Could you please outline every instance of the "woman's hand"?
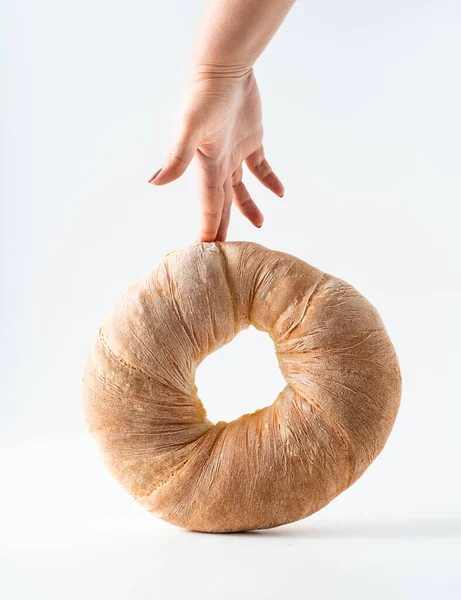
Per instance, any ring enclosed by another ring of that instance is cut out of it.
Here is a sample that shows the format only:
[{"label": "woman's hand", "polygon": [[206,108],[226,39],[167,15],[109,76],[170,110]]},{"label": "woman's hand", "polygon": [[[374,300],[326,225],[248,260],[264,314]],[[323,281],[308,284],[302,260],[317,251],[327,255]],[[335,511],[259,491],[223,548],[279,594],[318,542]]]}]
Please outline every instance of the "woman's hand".
[{"label": "woman's hand", "polygon": [[245,161],[248,168],[259,181],[281,198],[285,192],[283,186],[265,158],[262,143],[263,133],[260,96],[252,68],[221,67],[205,66],[195,69],[189,83],[178,136],[163,167],[149,181],[155,185],[164,185],[178,178],[184,173],[194,156],[197,160],[202,217],[199,241],[225,241],[229,224],[232,202],[257,228],[262,226],[263,216],[242,181],[242,165]]}]

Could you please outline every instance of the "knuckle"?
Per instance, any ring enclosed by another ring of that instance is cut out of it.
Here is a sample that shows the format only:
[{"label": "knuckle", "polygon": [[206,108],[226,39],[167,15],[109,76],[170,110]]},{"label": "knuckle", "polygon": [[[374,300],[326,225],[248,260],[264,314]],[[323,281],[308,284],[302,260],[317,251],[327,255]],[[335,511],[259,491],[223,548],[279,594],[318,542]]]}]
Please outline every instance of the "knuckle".
[{"label": "knuckle", "polygon": [[208,220],[219,220],[221,217],[221,213],[216,211],[203,211],[203,216]]},{"label": "knuckle", "polygon": [[268,160],[264,160],[258,164],[255,168],[261,175],[263,178],[266,177],[272,173],[272,170],[267,161]]},{"label": "knuckle", "polygon": [[220,191],[222,188],[222,184],[216,180],[214,179],[210,179],[212,180],[207,180],[205,184],[207,190],[211,192],[213,192]]},{"label": "knuckle", "polygon": [[169,151],[168,156],[169,162],[176,162],[182,165],[187,165],[188,164],[186,159],[185,159],[180,151]]}]

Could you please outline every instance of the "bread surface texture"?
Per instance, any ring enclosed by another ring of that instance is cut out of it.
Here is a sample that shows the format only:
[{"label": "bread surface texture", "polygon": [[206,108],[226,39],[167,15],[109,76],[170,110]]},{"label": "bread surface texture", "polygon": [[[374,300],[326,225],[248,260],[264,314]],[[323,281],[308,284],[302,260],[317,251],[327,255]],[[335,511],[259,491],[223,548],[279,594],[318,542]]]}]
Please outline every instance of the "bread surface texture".
[{"label": "bread surface texture", "polygon": [[[97,441],[108,469],[130,494],[150,512],[178,526],[204,532],[230,532],[274,527],[298,520],[318,511],[357,480],[381,451],[391,431],[400,404],[401,378],[396,354],[377,310],[349,284],[321,271],[295,257],[248,242],[198,243],[167,255],[149,276],[131,286],[110,311],[91,347],[83,372],[83,401],[87,425]],[[271,336],[286,386],[275,399],[260,399],[267,407],[227,423],[210,423],[194,382],[196,368],[211,353],[229,342],[242,330],[251,325]]]}]

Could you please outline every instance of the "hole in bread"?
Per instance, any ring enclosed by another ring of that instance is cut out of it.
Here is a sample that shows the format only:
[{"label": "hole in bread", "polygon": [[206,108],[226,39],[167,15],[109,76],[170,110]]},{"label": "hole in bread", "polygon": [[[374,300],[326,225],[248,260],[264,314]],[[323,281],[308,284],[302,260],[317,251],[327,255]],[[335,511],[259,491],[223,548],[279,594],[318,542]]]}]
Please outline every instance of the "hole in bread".
[{"label": "hole in bread", "polygon": [[208,419],[215,423],[219,421],[231,421],[246,413],[251,413],[273,403],[286,384],[279,368],[272,340],[267,334],[251,328],[241,331],[230,343],[208,356],[198,367],[195,380],[198,390],[198,394],[207,412]]}]

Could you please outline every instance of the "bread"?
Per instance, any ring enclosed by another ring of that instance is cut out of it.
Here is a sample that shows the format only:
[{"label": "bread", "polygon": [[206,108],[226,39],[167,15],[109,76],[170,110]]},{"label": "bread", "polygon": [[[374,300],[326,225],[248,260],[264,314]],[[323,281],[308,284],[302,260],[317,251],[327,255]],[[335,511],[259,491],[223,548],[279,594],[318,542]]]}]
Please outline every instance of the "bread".
[{"label": "bread", "polygon": [[[232,242],[228,243],[197,243],[167,255],[151,275],[130,287],[109,314],[91,348],[84,368],[83,387],[84,408],[88,425],[98,443],[108,468],[119,482],[147,510],[173,524],[197,531],[224,532],[269,528],[296,521],[318,511],[358,479],[383,448],[396,418],[401,394],[401,378],[396,355],[377,310],[349,284],[323,272],[288,254],[272,251],[254,243]],[[228,343],[248,325],[268,333],[273,340],[280,368],[287,384],[273,404],[229,423],[210,423],[193,382],[196,368],[209,354]]]}]

